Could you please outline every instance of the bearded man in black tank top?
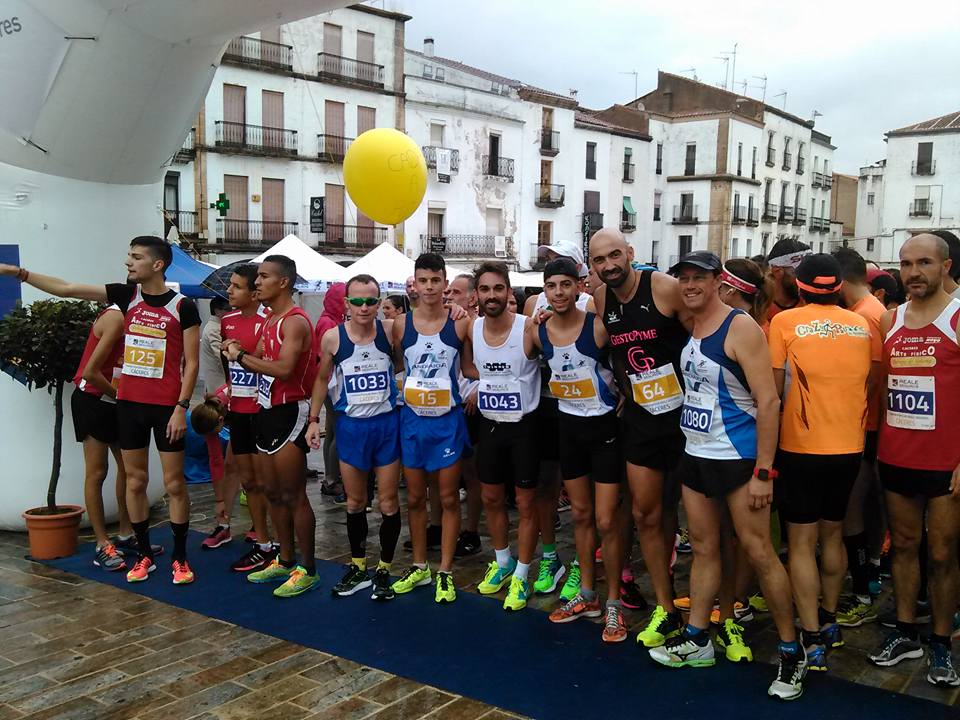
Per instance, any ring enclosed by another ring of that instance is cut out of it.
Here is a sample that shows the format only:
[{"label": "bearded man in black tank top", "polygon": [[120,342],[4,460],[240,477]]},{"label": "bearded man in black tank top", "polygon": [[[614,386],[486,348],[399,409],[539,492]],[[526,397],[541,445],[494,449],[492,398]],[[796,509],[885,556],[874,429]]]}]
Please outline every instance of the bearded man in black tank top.
[{"label": "bearded man in black tank top", "polygon": [[[591,238],[589,257],[591,267],[604,283],[594,293],[594,302],[611,339],[609,345],[615,378],[624,398],[621,420],[621,443],[626,461],[627,477],[632,498],[632,510],[643,555],[657,598],[657,605],[646,628],[638,634],[637,642],[647,647],[659,646],[682,629],[682,620],[674,606],[669,567],[674,514],[679,497],[674,492],[664,501],[665,475],[675,467],[683,452],[684,440],[679,421],[683,395],[680,355],[687,340],[689,319],[681,299],[676,279],[659,272],[633,270],[631,263],[634,253],[618,229],[604,227]],[[664,516],[669,518],[669,531],[665,532]]]}]

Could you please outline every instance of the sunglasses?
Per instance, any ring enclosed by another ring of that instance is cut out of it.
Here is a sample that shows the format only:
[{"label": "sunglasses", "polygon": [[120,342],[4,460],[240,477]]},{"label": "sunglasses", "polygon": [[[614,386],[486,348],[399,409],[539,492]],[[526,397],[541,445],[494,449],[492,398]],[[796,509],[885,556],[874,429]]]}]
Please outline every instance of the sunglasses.
[{"label": "sunglasses", "polygon": [[369,297],[365,298],[357,297],[347,297],[346,300],[352,305],[357,307],[368,306],[374,306],[380,303],[380,298],[376,297]]}]

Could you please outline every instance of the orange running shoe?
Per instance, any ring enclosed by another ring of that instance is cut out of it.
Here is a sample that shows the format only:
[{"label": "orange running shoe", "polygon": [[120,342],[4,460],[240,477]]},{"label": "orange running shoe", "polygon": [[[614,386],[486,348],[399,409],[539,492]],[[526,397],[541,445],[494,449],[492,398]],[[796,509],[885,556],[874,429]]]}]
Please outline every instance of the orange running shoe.
[{"label": "orange running shoe", "polygon": [[678,597],[674,599],[673,604],[676,609],[689,612],[691,605],[691,600],[689,596],[683,597]]},{"label": "orange running shoe", "polygon": [[591,601],[586,600],[582,594],[578,593],[569,601],[552,612],[549,617],[550,621],[556,623],[568,623],[583,617],[599,617],[602,613],[599,602],[597,598]]},{"label": "orange running shoe", "polygon": [[192,583],[195,578],[194,574],[185,558],[183,561],[175,560],[172,562],[173,584],[179,585]]},{"label": "orange running shoe", "polygon": [[627,639],[627,629],[623,617],[621,608],[617,605],[608,605],[606,609],[606,615],[604,629],[602,635],[603,642],[612,643],[621,642]]},{"label": "orange running shoe", "polygon": [[142,582],[148,579],[149,574],[155,570],[156,566],[152,559],[145,557],[140,557],[134,566],[127,573],[126,579],[128,583]]}]

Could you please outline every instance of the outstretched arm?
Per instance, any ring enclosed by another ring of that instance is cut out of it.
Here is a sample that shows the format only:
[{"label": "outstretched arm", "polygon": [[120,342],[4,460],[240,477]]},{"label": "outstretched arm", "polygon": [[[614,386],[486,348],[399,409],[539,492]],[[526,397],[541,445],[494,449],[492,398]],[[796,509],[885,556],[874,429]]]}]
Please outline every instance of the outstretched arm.
[{"label": "outstretched arm", "polygon": [[105,285],[92,285],[70,282],[54,277],[28,271],[24,268],[6,264],[0,264],[0,276],[13,277],[51,295],[58,297],[103,302],[107,302],[107,294]]}]

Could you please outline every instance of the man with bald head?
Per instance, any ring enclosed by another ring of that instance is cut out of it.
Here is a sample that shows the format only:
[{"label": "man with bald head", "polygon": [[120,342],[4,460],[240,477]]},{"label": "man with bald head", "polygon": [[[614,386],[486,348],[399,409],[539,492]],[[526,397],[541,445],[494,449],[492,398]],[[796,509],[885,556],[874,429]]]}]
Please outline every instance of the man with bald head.
[{"label": "man with bald head", "polygon": [[960,528],[960,376],[960,302],[943,289],[943,280],[950,270],[949,247],[944,239],[930,233],[911,237],[900,250],[900,272],[909,301],[888,313],[881,319],[881,330],[885,338],[883,355],[887,410],[879,432],[879,475],[884,489],[894,550],[893,571],[897,618],[896,627],[870,661],[885,667],[924,656],[914,619],[920,579],[918,551],[925,513],[928,536],[929,586],[934,622],[930,638],[927,680],[936,686],[960,687],[960,679],[952,664],[950,642],[953,614],[957,606],[957,557]]},{"label": "man with bald head", "polygon": [[681,631],[682,620],[673,603],[673,593],[669,573],[670,550],[663,528],[663,513],[673,513],[679,498],[675,492],[664,494],[665,475],[674,469],[684,450],[684,437],[680,428],[680,414],[684,398],[680,357],[688,338],[688,331],[680,317],[688,314],[682,303],[677,280],[669,275],[647,269],[637,270],[632,267],[633,251],[618,228],[603,228],[590,241],[589,264],[603,283],[593,295],[597,310],[608,333],[614,376],[625,399],[621,425],[621,443],[626,463],[626,474],[633,500],[633,514],[643,555],[657,598],[657,605],[646,628],[638,635],[637,642],[647,647],[657,647]]}]

